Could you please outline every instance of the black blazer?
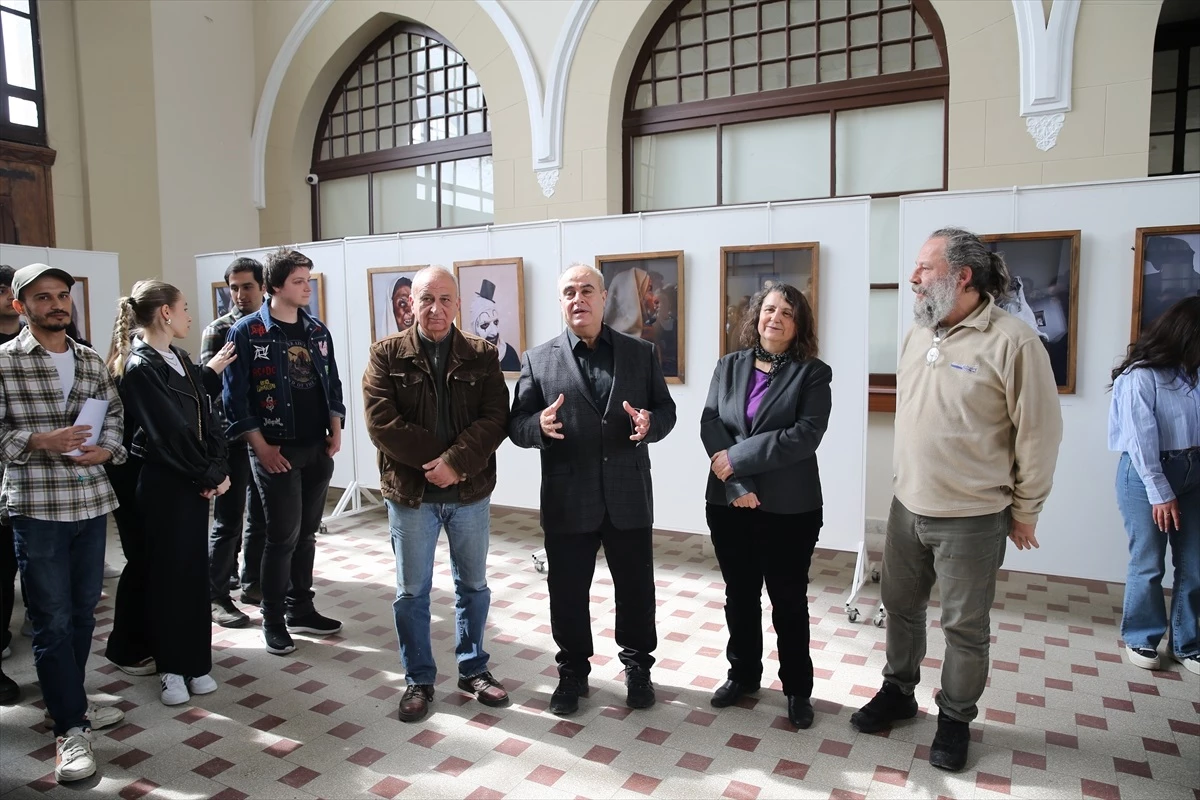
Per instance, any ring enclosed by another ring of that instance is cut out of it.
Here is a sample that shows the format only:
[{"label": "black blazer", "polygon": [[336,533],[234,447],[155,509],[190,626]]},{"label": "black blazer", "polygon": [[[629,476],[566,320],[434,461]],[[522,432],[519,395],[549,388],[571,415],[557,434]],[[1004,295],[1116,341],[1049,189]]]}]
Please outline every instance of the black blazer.
[{"label": "black blazer", "polygon": [[752,348],[722,356],[715,368],[700,425],[702,442],[709,456],[726,449],[735,473],[723,483],[709,470],[705,501],[726,506],[744,493],[755,492],[761,504],[759,509],[773,513],[798,513],[819,509],[823,505],[816,452],[828,424],[831,407],[832,368],[817,358],[783,365],[770,385],[749,429],[746,422],[746,398],[755,361]]},{"label": "black blazer", "polygon": [[144,460],[146,466],[161,465],[170,468],[193,482],[199,490],[215,489],[228,474],[226,442],[219,422],[215,415],[202,369],[191,362],[186,352],[171,348],[189,374],[184,377],[170,367],[158,352],[139,338],[134,341],[118,388],[126,409],[126,426],[130,453]]},{"label": "black blazer", "polygon": [[[542,450],[541,523],[546,535],[587,533],[600,530],[606,510],[613,525],[618,529],[649,528],[653,523],[653,498],[648,444],[662,440],[676,423],[676,411],[652,343],[612,331],[613,383],[606,409],[597,407],[572,352],[566,330],[559,337],[524,352],[509,425],[509,436],[517,446]],[[565,399],[557,414],[564,440],[544,438],[540,426],[540,413],[562,393]],[[632,432],[631,418],[623,408],[623,402],[651,411],[650,428],[640,447],[629,439]]]}]

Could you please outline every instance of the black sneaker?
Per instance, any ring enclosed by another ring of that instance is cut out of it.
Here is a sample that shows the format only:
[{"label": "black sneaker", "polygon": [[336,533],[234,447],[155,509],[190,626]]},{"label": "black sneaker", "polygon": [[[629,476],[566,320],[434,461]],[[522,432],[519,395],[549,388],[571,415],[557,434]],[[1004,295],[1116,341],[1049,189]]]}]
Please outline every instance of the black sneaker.
[{"label": "black sneaker", "polygon": [[295,651],[295,645],[285,625],[278,623],[263,623],[262,630],[266,649],[269,653],[277,655],[284,655]]},{"label": "black sneaker", "polygon": [[636,667],[626,668],[625,675],[625,680],[627,688],[627,695],[626,704],[628,708],[639,709],[649,708],[654,705],[656,701],[655,691],[650,678],[650,672],[648,668]]},{"label": "black sneaker", "polygon": [[932,766],[944,770],[954,772],[962,770],[966,764],[970,735],[968,723],[949,718],[944,712],[939,712],[938,727],[930,750],[929,761]]},{"label": "black sneaker", "polygon": [[573,676],[562,676],[557,687],[553,693],[550,702],[549,709],[554,715],[565,716],[575,713],[578,709],[580,697],[589,695],[590,689],[586,678],[577,678]]},{"label": "black sneaker", "polygon": [[315,611],[314,611],[306,615],[295,617],[288,617],[286,623],[287,631],[291,633],[306,633],[321,636],[326,636],[338,633],[342,628],[342,624]]},{"label": "black sneaker", "polygon": [[810,698],[802,698],[792,695],[787,695],[788,718],[791,724],[802,730],[810,728],[814,720],[814,711]]},{"label": "black sneaker", "polygon": [[16,703],[20,695],[20,687],[14,680],[9,677],[0,668],[0,705],[12,705]]},{"label": "black sneaker", "polygon": [[728,679],[719,687],[715,691],[710,700],[710,705],[717,708],[724,708],[734,704],[743,696],[753,694],[759,691],[760,687],[759,683],[750,684]]},{"label": "black sneaker", "polygon": [[238,628],[245,627],[249,622],[249,617],[234,605],[230,599],[227,597],[220,600],[211,601],[211,616],[213,623],[226,628]]},{"label": "black sneaker", "polygon": [[904,693],[898,685],[885,681],[880,691],[864,706],[851,716],[850,723],[858,731],[864,733],[873,733],[889,729],[894,721],[914,718],[919,710],[914,696]]},{"label": "black sneaker", "polygon": [[251,584],[243,586],[239,600],[244,604],[258,606],[262,604],[262,595],[261,590],[258,584]]},{"label": "black sneaker", "polygon": [[235,570],[234,574],[231,574],[227,582],[227,586],[230,591],[240,588],[240,581],[237,575]]}]

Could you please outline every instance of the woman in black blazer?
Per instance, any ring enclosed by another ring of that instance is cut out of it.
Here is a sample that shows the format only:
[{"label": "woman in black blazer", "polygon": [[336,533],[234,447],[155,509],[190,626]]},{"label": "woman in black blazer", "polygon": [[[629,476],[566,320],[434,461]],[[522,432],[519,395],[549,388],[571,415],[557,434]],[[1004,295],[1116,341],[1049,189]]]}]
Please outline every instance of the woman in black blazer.
[{"label": "woman in black blazer", "polygon": [[[122,653],[124,664],[149,655],[160,673],[161,700],[168,706],[187,702],[190,696],[215,691],[218,685],[211,677],[211,622],[208,587],[207,552],[208,500],[229,489],[225,438],[213,411],[207,387],[217,369],[199,368],[172,341],[187,336],[191,321],[185,298],[176,287],[157,281],[141,281],[134,285],[131,296],[122,298],[114,329],[113,352],[110,363],[125,408],[128,451],[141,462],[134,491],[134,518],[125,520],[141,532],[143,576],[123,577],[118,589],[113,635],[127,630],[132,638],[144,624],[146,637],[136,643],[151,652]],[[221,370],[232,358],[219,356],[211,361]],[[123,649],[133,651],[133,637]],[[109,658],[118,658],[110,643]],[[136,337],[130,336],[133,328],[141,329]]]},{"label": "woman in black blazer", "polygon": [[763,668],[761,590],[765,581],[772,605],[772,621],[777,635],[782,687],[787,699],[789,720],[800,729],[812,725],[813,664],[809,653],[808,570],[822,523],[822,499],[816,452],[826,429],[831,408],[831,368],[816,357],[817,341],[811,309],[805,295],[789,284],[777,284],[754,295],[743,319],[741,342],[745,348],[718,360],[701,420],[701,438],[711,461],[706,493],[706,517],[726,587],[728,680],[715,691],[710,704],[719,708],[734,704],[741,696],[759,691]]}]

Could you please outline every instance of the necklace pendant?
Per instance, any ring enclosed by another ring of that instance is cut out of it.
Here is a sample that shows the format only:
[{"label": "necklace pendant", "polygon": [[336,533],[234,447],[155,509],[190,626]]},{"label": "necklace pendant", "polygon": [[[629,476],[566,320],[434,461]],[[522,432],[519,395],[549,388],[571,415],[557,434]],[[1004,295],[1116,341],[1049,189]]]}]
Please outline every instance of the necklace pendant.
[{"label": "necklace pendant", "polygon": [[935,344],[927,351],[926,358],[927,364],[931,365],[937,361],[940,356],[940,350]]}]

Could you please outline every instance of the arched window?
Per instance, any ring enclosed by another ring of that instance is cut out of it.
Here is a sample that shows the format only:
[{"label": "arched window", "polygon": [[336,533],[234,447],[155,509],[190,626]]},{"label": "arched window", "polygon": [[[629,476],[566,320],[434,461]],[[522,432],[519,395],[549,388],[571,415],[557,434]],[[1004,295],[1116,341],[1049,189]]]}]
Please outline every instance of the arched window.
[{"label": "arched window", "polygon": [[1190,0],[1164,0],[1155,37],[1152,82],[1148,171],[1149,176],[1200,172],[1200,6]]},{"label": "arched window", "polygon": [[888,195],[946,187],[945,126],[949,80],[942,29],[927,0],[675,0],[656,23],[636,61],[627,96],[625,119],[626,211],[632,211],[846,195]]},{"label": "arched window", "polygon": [[0,0],[0,140],[12,141],[41,146],[46,145],[46,132],[44,112],[44,97],[36,7],[32,0]]},{"label": "arched window", "polygon": [[485,224],[494,219],[490,124],[486,104],[477,76],[460,54],[433,30],[404,21],[388,29],[365,49],[340,79],[325,106],[314,145],[311,171],[318,179],[313,189],[313,230],[318,239]]}]

